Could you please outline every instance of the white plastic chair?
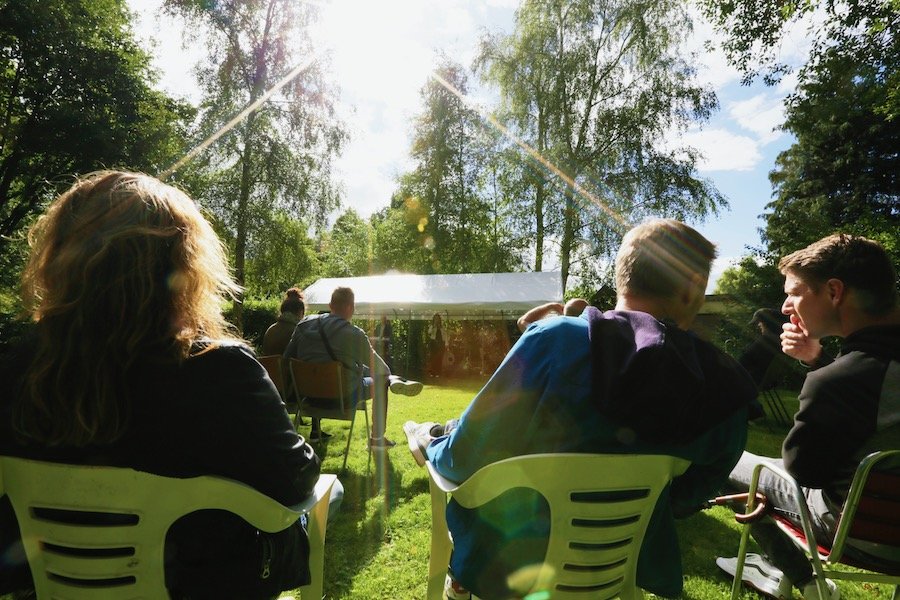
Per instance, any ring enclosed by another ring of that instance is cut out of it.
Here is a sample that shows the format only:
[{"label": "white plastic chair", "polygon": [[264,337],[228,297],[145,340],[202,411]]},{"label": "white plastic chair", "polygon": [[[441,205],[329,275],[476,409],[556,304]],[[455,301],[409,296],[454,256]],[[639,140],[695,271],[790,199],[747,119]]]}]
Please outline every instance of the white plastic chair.
[{"label": "white plastic chair", "polygon": [[544,562],[534,578],[515,591],[522,597],[541,591],[554,600],[599,600],[610,598],[637,599],[643,596],[635,581],[637,560],[644,534],[659,494],[672,477],[683,472],[690,464],[685,460],[659,455],[626,455],[557,453],[519,456],[485,466],[460,485],[443,478],[430,462],[426,463],[430,478],[432,529],[427,600],[440,600],[452,548],[445,515],[448,493],[463,507],[474,508],[486,503],[512,488],[533,488],[546,499],[550,508],[550,537]]},{"label": "white plastic chair", "polygon": [[[9,496],[18,521],[38,600],[120,600],[124,598],[167,599],[164,572],[164,541],[170,526],[183,515],[202,509],[221,509],[238,515],[258,529],[272,533],[290,527],[303,513],[309,513],[310,563],[311,583],[301,589],[303,599],[318,600],[322,597],[325,536],[329,497],[336,475],[321,475],[310,498],[295,507],[286,507],[243,483],[219,477],[205,476],[183,479],[159,476],[126,468],[50,463],[0,455],[0,493]],[[94,519],[92,524],[76,524],[72,521],[88,521],[91,514],[118,515],[116,526]],[[81,518],[73,517],[73,513],[81,513]]]}]

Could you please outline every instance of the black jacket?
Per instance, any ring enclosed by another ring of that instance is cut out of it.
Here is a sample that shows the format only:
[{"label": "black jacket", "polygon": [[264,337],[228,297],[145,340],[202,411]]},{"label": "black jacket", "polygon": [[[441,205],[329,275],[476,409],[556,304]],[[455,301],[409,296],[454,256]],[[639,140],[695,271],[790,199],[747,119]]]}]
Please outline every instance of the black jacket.
[{"label": "black jacket", "polygon": [[874,450],[900,449],[900,326],[868,327],[853,333],[843,340],[838,358],[808,373],[799,397],[799,407],[793,427],[784,441],[782,453],[786,469],[805,487],[824,489],[829,500],[838,506],[843,502],[853,474],[861,459]]},{"label": "black jacket", "polygon": [[[44,448],[23,442],[12,430],[12,410],[33,352],[33,344],[25,342],[0,356],[0,453],[50,461],[125,466],[165,476],[180,477],[216,475],[242,481],[283,504],[291,506],[307,498],[319,477],[320,461],[310,446],[296,433],[273,384],[247,347],[231,343],[206,345],[180,365],[146,364],[131,374],[133,415],[127,433],[112,445],[83,448]],[[167,581],[171,587],[194,598],[263,598],[309,582],[307,535],[299,523],[279,534],[261,534],[233,514],[202,510],[178,521],[167,536]],[[19,535],[7,498],[0,499],[0,555]],[[22,581],[22,573],[0,565],[0,593]],[[275,553],[271,576],[260,578],[262,554]]]}]

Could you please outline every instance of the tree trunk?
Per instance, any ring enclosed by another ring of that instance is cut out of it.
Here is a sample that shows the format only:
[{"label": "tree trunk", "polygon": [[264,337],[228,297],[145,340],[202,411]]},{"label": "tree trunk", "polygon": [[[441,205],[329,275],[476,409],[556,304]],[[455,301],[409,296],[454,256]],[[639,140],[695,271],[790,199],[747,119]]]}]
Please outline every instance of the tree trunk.
[{"label": "tree trunk", "polygon": [[544,236],[544,221],[543,217],[545,186],[545,180],[542,178],[536,181],[535,190],[535,223],[536,227],[535,246],[535,263],[534,270],[538,272],[542,271]]},{"label": "tree trunk", "polygon": [[575,239],[575,233],[577,226],[577,212],[575,208],[574,191],[571,187],[567,187],[565,193],[565,204],[563,218],[563,232],[561,246],[561,275],[562,293],[565,294],[571,263],[571,255]]},{"label": "tree trunk", "polygon": [[[241,179],[236,217],[234,258],[235,280],[242,287],[245,283],[245,265],[249,214],[248,211],[252,180],[253,135],[252,130],[255,115],[251,114],[247,119],[245,132],[244,145],[241,161]],[[241,332],[243,323],[242,317],[243,309],[243,292],[239,292],[235,297],[233,313],[233,323]]]}]

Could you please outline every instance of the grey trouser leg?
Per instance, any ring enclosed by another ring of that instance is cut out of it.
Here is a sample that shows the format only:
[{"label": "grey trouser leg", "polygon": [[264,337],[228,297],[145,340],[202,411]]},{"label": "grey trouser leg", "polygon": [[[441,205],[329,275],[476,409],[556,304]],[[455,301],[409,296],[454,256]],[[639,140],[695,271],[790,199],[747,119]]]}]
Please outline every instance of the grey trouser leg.
[{"label": "grey trouser leg", "polygon": [[[771,518],[766,517],[751,525],[751,534],[766,556],[773,564],[783,571],[786,577],[795,585],[804,583],[811,579],[813,573],[810,563],[804,552],[795,546],[793,542],[782,532]],[[764,469],[760,475],[758,491],[766,496],[773,510],[802,529],[799,510],[793,486]],[[822,495],[822,489],[802,488],[812,519],[813,531],[820,546],[830,547],[834,535],[835,519],[830,513]],[[783,461],[779,459],[758,456],[745,451],[729,476],[728,486],[731,493],[748,492],[751,480],[753,469],[759,462],[769,462],[783,468]]]}]

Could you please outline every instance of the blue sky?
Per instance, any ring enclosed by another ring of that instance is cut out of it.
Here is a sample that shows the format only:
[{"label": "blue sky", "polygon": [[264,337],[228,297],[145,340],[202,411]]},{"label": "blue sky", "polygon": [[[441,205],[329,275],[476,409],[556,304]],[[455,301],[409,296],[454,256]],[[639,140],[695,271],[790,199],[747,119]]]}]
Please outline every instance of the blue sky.
[{"label": "blue sky", "polygon": [[[511,32],[517,0],[380,0],[376,2],[337,0],[321,3],[324,18],[312,33],[319,41],[318,46],[328,53],[336,82],[341,89],[340,111],[349,128],[351,141],[337,164],[336,177],[343,185],[345,205],[366,216],[386,205],[395,187],[396,176],[410,167],[408,153],[412,119],[420,110],[419,92],[435,62],[438,49],[463,65],[470,65],[482,30]],[[729,208],[696,227],[718,245],[720,258],[711,277],[710,290],[722,269],[759,242],[760,215],[772,195],[767,176],[778,153],[790,145],[790,136],[775,130],[782,122],[782,101],[795,82],[790,76],[775,88],[757,84],[747,87],[739,86],[739,76],[719,52],[704,52],[702,43],[715,37],[709,25],[699,22],[685,49],[698,52],[699,80],[711,84],[717,93],[722,107],[709,122],[687,132],[680,141],[700,149],[705,155],[699,174],[713,181],[730,202]],[[189,68],[202,56],[202,45],[183,45],[179,22],[158,15],[160,0],[128,0],[139,17],[138,34],[150,47],[161,75],[160,86],[174,94],[197,99]],[[785,38],[780,52],[782,60],[795,63],[802,59],[806,45],[803,31],[798,28]],[[491,104],[490,90],[474,89],[472,95],[477,103]]]}]

